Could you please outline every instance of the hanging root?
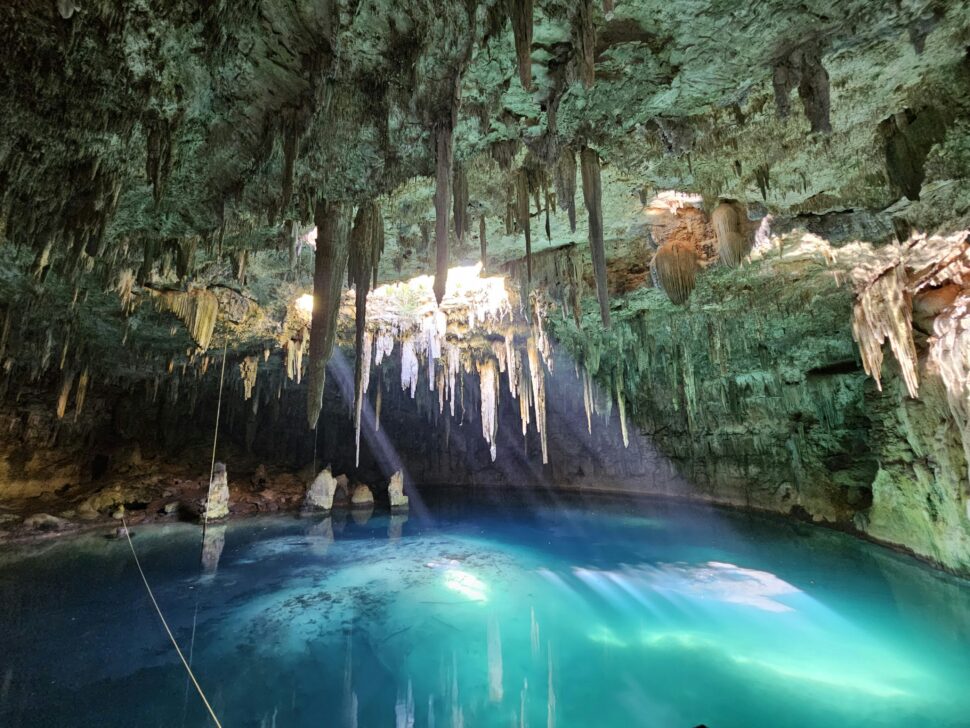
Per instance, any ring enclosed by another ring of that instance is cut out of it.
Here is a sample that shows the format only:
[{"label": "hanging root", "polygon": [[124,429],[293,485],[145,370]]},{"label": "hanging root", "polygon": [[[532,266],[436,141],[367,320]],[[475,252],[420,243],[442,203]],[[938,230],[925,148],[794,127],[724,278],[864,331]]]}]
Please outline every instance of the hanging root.
[{"label": "hanging root", "polygon": [[711,217],[718,244],[718,248],[721,260],[727,267],[736,268],[740,266],[746,252],[747,242],[742,230],[742,216],[736,205],[726,201],[721,201],[713,211]]},{"label": "hanging root", "polygon": [[341,293],[348,257],[347,222],[342,204],[323,201],[316,203],[315,220],[318,231],[314,276],[313,314],[311,319],[307,395],[307,415],[309,428],[314,430],[322,408],[326,374],[326,367],[332,353]]},{"label": "hanging root", "polygon": [[434,198],[435,214],[435,232],[436,268],[433,288],[436,300],[440,306],[446,289],[449,257],[448,248],[448,204],[450,200],[450,179],[452,171],[452,155],[453,151],[452,124],[442,122],[436,125],[434,133],[436,148],[436,186]]},{"label": "hanging root", "polygon": [[355,386],[354,419],[357,448],[357,461],[359,465],[359,443],[362,401],[367,388],[370,362],[371,338],[365,333],[367,296],[372,285],[376,281],[379,262],[384,248],[384,224],[379,204],[374,200],[358,208],[350,238],[348,258],[348,276],[350,284],[355,286]]},{"label": "hanging root", "polygon": [[588,214],[589,226],[589,241],[602,322],[605,327],[610,327],[610,307],[607,276],[602,211],[602,190],[599,158],[596,152],[588,147],[583,147],[580,157],[583,185],[584,199]]},{"label": "hanging root", "polygon": [[465,234],[469,231],[470,223],[467,213],[469,202],[469,196],[467,175],[462,165],[456,164],[454,168],[453,181],[453,207],[454,229],[460,247],[464,240]]},{"label": "hanging root", "polygon": [[484,272],[487,268],[487,249],[486,226],[486,218],[484,214],[479,217],[480,254],[482,270]]},{"label": "hanging root", "polygon": [[523,168],[517,172],[515,182],[516,201],[515,208],[516,221],[520,229],[524,231],[525,237],[527,274],[527,280],[531,285],[532,277],[531,232],[529,190],[529,178],[527,170]]},{"label": "hanging root", "polygon": [[596,35],[593,20],[593,9],[592,0],[578,0],[576,4],[576,11],[573,22],[574,28],[574,47],[576,51],[576,62],[579,76],[585,88],[589,89],[593,86],[595,78],[594,64]]},{"label": "hanging root", "polygon": [[656,275],[656,281],[675,305],[682,305],[686,303],[695,285],[696,273],[698,265],[697,254],[692,244],[685,241],[673,241],[663,244],[654,256],[652,267]]},{"label": "hanging root", "polygon": [[576,231],[576,206],[575,202],[576,186],[576,164],[574,152],[570,149],[564,148],[560,153],[556,171],[556,184],[558,203],[567,212],[571,233]]}]

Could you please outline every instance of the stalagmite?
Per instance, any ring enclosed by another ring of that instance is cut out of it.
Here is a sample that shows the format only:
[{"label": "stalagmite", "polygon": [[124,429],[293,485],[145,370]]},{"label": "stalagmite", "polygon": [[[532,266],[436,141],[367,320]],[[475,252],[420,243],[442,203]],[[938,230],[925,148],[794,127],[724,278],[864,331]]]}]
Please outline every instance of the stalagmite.
[{"label": "stalagmite", "polygon": [[212,480],[210,482],[208,492],[203,509],[203,520],[208,521],[223,518],[229,515],[229,504],[230,494],[226,467],[224,463],[218,462],[214,464]]},{"label": "stalagmite", "polygon": [[372,339],[365,333],[367,296],[372,284],[376,281],[378,264],[384,247],[384,225],[379,205],[375,200],[359,207],[350,238],[347,264],[349,281],[355,288],[355,357],[354,422],[356,437],[356,457],[358,466],[362,401],[367,388],[369,371]]},{"label": "stalagmite", "polygon": [[469,222],[468,214],[469,196],[467,175],[462,164],[455,164],[453,175],[453,211],[454,229],[459,245],[463,242],[466,234],[469,230]]},{"label": "stalagmite", "polygon": [[711,214],[711,221],[715,231],[721,261],[730,268],[737,268],[741,263],[746,252],[746,240],[743,233],[741,216],[737,208],[732,204],[726,201],[721,201]]},{"label": "stalagmite", "polygon": [[398,470],[391,476],[388,487],[388,496],[391,509],[400,511],[408,509],[409,505],[409,498],[404,493],[404,476],[402,471]]},{"label": "stalagmite", "polygon": [[525,238],[525,249],[527,272],[527,280],[531,285],[532,277],[531,232],[529,191],[528,172],[524,169],[517,171],[515,182],[516,202],[515,207],[516,221],[520,230],[524,232]]},{"label": "stalagmite", "polygon": [[449,263],[448,244],[448,228],[450,192],[450,180],[452,169],[454,111],[447,122],[441,121],[435,126],[434,133],[436,149],[436,185],[434,197],[435,215],[435,231],[436,265],[433,289],[437,303],[440,305],[445,293]]},{"label": "stalagmite", "polygon": [[482,433],[485,440],[490,446],[491,461],[495,462],[497,451],[498,407],[499,403],[499,378],[494,360],[489,358],[477,365],[480,380]]},{"label": "stalagmite", "polygon": [[656,275],[656,281],[675,305],[683,305],[688,299],[695,285],[696,275],[698,265],[696,249],[689,241],[675,240],[663,244],[655,255],[652,264],[652,269]]},{"label": "stalagmite", "polygon": [[325,469],[321,470],[307,490],[305,498],[305,504],[307,508],[314,509],[318,509],[328,511],[332,509],[334,497],[337,489],[337,482],[332,474],[331,467],[327,466]]},{"label": "stalagmite", "polygon": [[533,34],[533,0],[510,0],[510,8],[520,82],[525,90],[532,90],[531,49]]},{"label": "stalagmite", "polygon": [[244,388],[244,401],[251,400],[258,373],[258,358],[255,356],[247,356],[239,365],[240,373]]},{"label": "stalagmite", "polygon": [[346,218],[342,204],[325,201],[319,201],[316,206],[315,219],[317,230],[314,277],[313,311],[310,333],[310,355],[307,394],[307,415],[309,428],[314,430],[322,408],[327,364],[332,353],[342,285],[347,265],[348,249]]},{"label": "stalagmite", "polygon": [[602,213],[602,192],[599,157],[595,151],[587,146],[581,149],[581,165],[584,199],[588,214],[589,226],[589,240],[602,322],[606,328],[610,326],[609,294],[607,286],[607,275]]}]

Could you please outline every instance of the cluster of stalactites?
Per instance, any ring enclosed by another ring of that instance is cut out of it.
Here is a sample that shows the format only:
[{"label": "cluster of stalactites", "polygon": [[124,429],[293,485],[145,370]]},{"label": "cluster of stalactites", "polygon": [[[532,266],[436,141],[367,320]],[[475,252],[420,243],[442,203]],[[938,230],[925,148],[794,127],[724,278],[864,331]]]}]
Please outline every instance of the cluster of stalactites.
[{"label": "cluster of stalactites", "polygon": [[[920,314],[932,316],[932,333],[929,352],[939,371],[946,390],[949,407],[960,431],[968,463],[970,463],[970,293],[970,234],[965,231],[949,236],[915,237],[895,249],[864,250],[861,264],[852,269],[852,277],[856,294],[852,323],[853,335],[858,344],[865,371],[873,377],[880,389],[884,342],[888,340],[910,396],[916,398],[919,389],[917,353],[913,335],[914,296],[920,298]],[[847,246],[837,257],[859,260],[858,252]]]},{"label": "cluster of stalactites", "polygon": [[205,350],[210,345],[219,309],[218,299],[213,292],[203,289],[194,289],[186,292],[175,291],[153,292],[155,303],[159,310],[171,312],[184,323],[189,333],[200,349]]},{"label": "cluster of stalactites", "polygon": [[244,401],[249,401],[252,397],[258,374],[258,358],[255,356],[246,356],[239,365],[240,375],[244,389]]}]

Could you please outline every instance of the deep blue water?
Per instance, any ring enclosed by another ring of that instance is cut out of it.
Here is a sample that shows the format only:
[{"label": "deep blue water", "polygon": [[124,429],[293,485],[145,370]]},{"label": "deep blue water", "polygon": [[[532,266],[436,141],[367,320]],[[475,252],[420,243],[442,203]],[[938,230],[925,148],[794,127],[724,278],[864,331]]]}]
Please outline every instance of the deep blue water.
[{"label": "deep blue water", "polygon": [[[136,529],[134,544],[164,612],[223,726],[547,726],[698,726],[970,726],[970,586],[894,553],[824,529],[725,511],[650,501],[493,502],[495,495],[459,502],[439,498],[425,515],[315,518],[277,517],[241,521],[213,531],[208,566],[202,567],[199,528],[184,524]],[[4,726],[200,726],[211,724],[148,599],[125,542],[91,536],[17,551],[8,548],[0,558],[0,724]]]}]

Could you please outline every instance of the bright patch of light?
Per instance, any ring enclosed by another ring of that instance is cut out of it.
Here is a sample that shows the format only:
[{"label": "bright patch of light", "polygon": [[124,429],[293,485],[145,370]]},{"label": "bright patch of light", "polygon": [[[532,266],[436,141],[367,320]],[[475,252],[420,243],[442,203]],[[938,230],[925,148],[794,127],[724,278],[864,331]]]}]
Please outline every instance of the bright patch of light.
[{"label": "bright patch of light", "polygon": [[486,601],[486,585],[476,576],[468,572],[457,569],[450,569],[445,573],[444,580],[444,585],[449,589],[458,593],[472,601],[481,602]]},{"label": "bright patch of light", "polygon": [[586,635],[590,641],[612,647],[625,648],[629,646],[627,642],[618,637],[612,629],[604,625],[598,625]]},{"label": "bright patch of light", "polygon": [[295,301],[296,308],[302,313],[308,315],[312,314],[313,306],[313,298],[312,294],[303,294]]}]

